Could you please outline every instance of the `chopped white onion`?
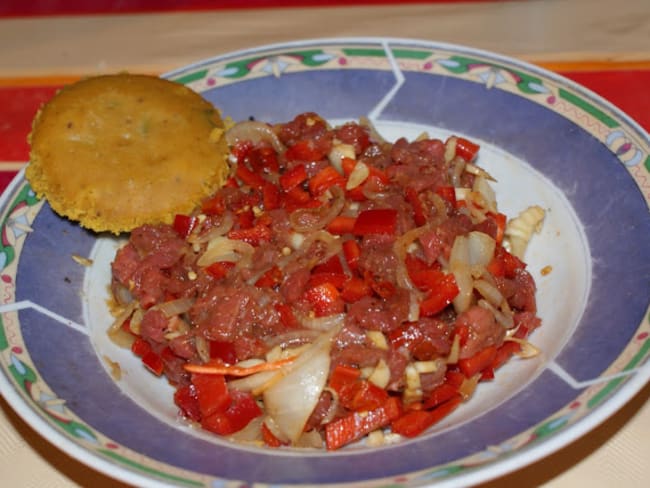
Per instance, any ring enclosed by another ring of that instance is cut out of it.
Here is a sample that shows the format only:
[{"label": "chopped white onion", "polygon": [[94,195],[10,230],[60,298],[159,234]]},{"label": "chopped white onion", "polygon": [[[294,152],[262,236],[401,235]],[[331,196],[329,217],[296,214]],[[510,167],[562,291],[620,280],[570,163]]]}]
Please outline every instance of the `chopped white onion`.
[{"label": "chopped white onion", "polygon": [[328,158],[331,164],[339,173],[343,174],[342,163],[342,158],[356,159],[355,149],[353,145],[342,143],[334,143],[328,155]]},{"label": "chopped white onion", "polygon": [[243,241],[229,238],[221,236],[217,236],[209,242],[205,252],[201,255],[197,261],[198,265],[204,267],[208,266],[216,262],[221,261],[237,262],[242,261],[244,266],[249,263],[255,248],[249,244]]},{"label": "chopped white onion", "polygon": [[511,329],[514,325],[514,319],[512,314],[505,313],[494,306],[487,301],[483,299],[477,301],[477,304],[481,307],[491,311],[494,316],[495,320],[506,329]]},{"label": "chopped white onion", "polygon": [[387,386],[390,380],[391,373],[389,368],[386,362],[382,359],[380,359],[370,375],[368,376],[368,380],[375,385],[383,389]]},{"label": "chopped white onion", "polygon": [[437,360],[419,361],[415,361],[413,364],[416,370],[421,374],[432,373],[437,371],[445,366],[446,361],[442,359],[435,359]]},{"label": "chopped white onion", "polygon": [[495,192],[484,177],[479,176],[475,178],[473,186],[473,191],[482,195],[483,198],[486,205],[486,211],[497,213],[497,204]]},{"label": "chopped white onion", "polygon": [[177,315],[183,314],[190,310],[194,302],[194,298],[184,297],[157,304],[150,309],[158,310],[162,312],[168,319]]},{"label": "chopped white onion", "polygon": [[210,357],[210,347],[208,342],[202,335],[197,335],[195,338],[195,347],[200,359],[204,363],[208,362],[211,358]]},{"label": "chopped white onion", "polygon": [[290,232],[288,241],[290,246],[295,250],[296,250],[300,249],[302,245],[305,240],[305,235],[301,233],[295,232]]},{"label": "chopped white onion", "polygon": [[539,349],[527,340],[514,337],[509,337],[504,340],[518,343],[521,347],[520,351],[515,352],[515,355],[522,358],[522,359],[526,359],[538,356],[541,352]]},{"label": "chopped white onion", "polygon": [[453,136],[446,141],[445,146],[444,157],[446,164],[452,161],[456,155],[457,138]]},{"label": "chopped white onion", "polygon": [[273,130],[268,124],[258,121],[243,121],[236,124],[226,132],[226,139],[229,145],[233,146],[240,141],[250,141],[255,144],[262,142],[267,142],[271,144],[277,153],[284,154],[285,148]]},{"label": "chopped white onion", "polygon": [[495,307],[500,307],[502,302],[504,301],[504,298],[500,291],[493,285],[485,280],[479,279],[474,281],[474,287],[479,293],[482,296],[492,305]]},{"label": "chopped white onion", "polygon": [[496,241],[490,236],[482,232],[476,231],[471,231],[468,235],[469,260],[470,266],[475,267],[483,268],[489,264],[493,257],[496,246]]},{"label": "chopped white onion", "polygon": [[368,166],[362,162],[358,162],[350,174],[346,183],[346,190],[351,190],[361,185],[368,177],[370,173]]},{"label": "chopped white onion", "polygon": [[235,442],[262,444],[261,431],[263,420],[264,419],[260,416],[253,419],[242,429],[228,436],[228,439]]},{"label": "chopped white onion", "polygon": [[422,396],[421,382],[419,373],[413,364],[409,363],[405,370],[405,381],[406,385],[403,394],[403,400],[405,404],[416,402],[421,400]]},{"label": "chopped white onion", "polygon": [[523,259],[525,251],[533,233],[540,231],[545,215],[544,210],[538,206],[531,206],[522,212],[515,218],[509,221],[506,227],[505,233],[505,237],[509,245],[510,252],[519,258]]},{"label": "chopped white onion", "polygon": [[256,395],[260,394],[273,383],[273,380],[277,373],[276,371],[263,371],[251,375],[231,380],[228,383],[228,387],[234,389],[242,391],[249,391]]},{"label": "chopped white onion", "polygon": [[471,303],[473,290],[473,279],[469,263],[470,258],[468,240],[465,236],[460,235],[455,238],[450,255],[449,268],[453,274],[457,285],[459,289],[459,294],[453,299],[453,306],[458,314],[468,309]]},{"label": "chopped white onion", "polygon": [[263,397],[266,409],[283,435],[295,445],[298,441],[310,416],[317,404],[327,381],[330,367],[330,359],[331,339],[340,328],[336,328],[332,331],[322,335],[293,362],[275,374],[280,378],[269,387],[265,389]]},{"label": "chopped white onion", "polygon": [[371,341],[376,348],[383,350],[387,350],[389,349],[387,340],[385,335],[381,331],[375,330],[367,330],[366,335]]},{"label": "chopped white onion", "polygon": [[465,401],[472,396],[476,389],[481,378],[481,373],[479,373],[470,378],[466,378],[463,382],[459,388],[459,392]]},{"label": "chopped white onion", "polygon": [[446,360],[447,364],[456,364],[460,357],[460,335],[455,334],[453,338],[452,345],[449,353]]},{"label": "chopped white onion", "polygon": [[339,314],[335,314],[319,317],[313,317],[306,315],[298,317],[303,327],[312,330],[323,331],[323,332],[331,330],[335,327],[341,326],[345,318],[344,312]]},{"label": "chopped white onion", "polygon": [[329,191],[333,197],[331,201],[319,207],[313,208],[301,208],[294,211],[289,215],[289,221],[293,229],[299,232],[310,232],[322,229],[330,223],[335,217],[339,215],[345,204],[345,195],[342,189],[337,186],[333,186]]},{"label": "chopped white onion", "polygon": [[412,243],[413,243],[421,236],[431,229],[427,225],[415,228],[408,231],[396,239],[393,245],[393,250],[397,258],[396,280],[398,285],[408,290],[412,293],[418,295],[419,291],[412,282],[408,274],[405,262],[408,251]]},{"label": "chopped white onion", "polygon": [[466,163],[465,167],[465,171],[471,174],[482,177],[489,181],[498,181],[490,175],[487,171],[480,167],[472,163]]},{"label": "chopped white onion", "polygon": [[200,244],[211,241],[211,240],[224,235],[231,230],[234,223],[234,218],[231,212],[225,212],[220,222],[217,226],[210,228],[210,230],[201,234],[192,233],[187,239],[188,242],[192,244]]}]

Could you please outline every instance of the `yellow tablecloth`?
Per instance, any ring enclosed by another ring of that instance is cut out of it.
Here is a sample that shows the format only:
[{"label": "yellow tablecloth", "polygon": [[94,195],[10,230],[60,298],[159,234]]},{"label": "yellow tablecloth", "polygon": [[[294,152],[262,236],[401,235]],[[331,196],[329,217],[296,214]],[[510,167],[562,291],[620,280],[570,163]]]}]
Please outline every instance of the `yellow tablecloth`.
[{"label": "yellow tablecloth", "polygon": [[[263,44],[320,37],[372,36],[418,38],[469,45],[513,56],[552,67],[570,64],[607,69],[608,63],[650,63],[650,2],[643,0],[612,2],[608,0],[558,0],[552,1],[497,2],[306,8],[253,9],[129,15],[62,16],[0,19],[0,83],[32,83],[40,78],[66,80],[82,75],[123,70],[159,73],[208,57],[229,51]],[[648,486],[650,478],[650,444],[646,437],[650,432],[650,386],[646,386],[633,400],[606,422],[587,435],[545,459],[499,479],[486,483],[484,487],[511,486],[547,486],[555,488],[586,486],[590,488]],[[0,399],[0,461],[1,485],[8,487],[56,487],[91,486],[95,488],[124,486],[72,459],[45,440],[17,416],[4,400]]]}]

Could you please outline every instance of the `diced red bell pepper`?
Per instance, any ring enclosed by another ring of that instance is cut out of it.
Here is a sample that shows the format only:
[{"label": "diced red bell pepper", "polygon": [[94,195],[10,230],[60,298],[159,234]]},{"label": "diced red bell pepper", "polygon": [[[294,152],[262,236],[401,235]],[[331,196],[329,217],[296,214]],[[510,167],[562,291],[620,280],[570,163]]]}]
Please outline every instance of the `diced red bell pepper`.
[{"label": "diced red bell pepper", "polygon": [[407,187],[405,194],[407,202],[410,204],[413,210],[413,215],[414,221],[417,226],[421,226],[425,224],[427,220],[425,210],[421,200],[416,190],[412,187]]},{"label": "diced red bell pepper", "polygon": [[456,155],[468,162],[470,162],[474,160],[480,149],[479,145],[465,138],[457,137],[456,140]]},{"label": "diced red bell pepper", "polygon": [[395,235],[397,225],[397,210],[389,208],[383,208],[379,209],[371,209],[360,212],[355,222],[353,229],[353,234],[363,236],[373,234]]},{"label": "diced red bell pepper", "polygon": [[283,199],[282,206],[288,210],[291,211],[297,208],[302,208],[310,206],[315,202],[318,206],[321,203],[312,199],[311,195],[300,187],[296,186],[285,192],[285,198]]},{"label": "diced red bell pepper", "polygon": [[462,372],[456,369],[448,369],[445,374],[445,382],[453,387],[460,388],[466,379],[466,378]]},{"label": "diced red bell pepper", "polygon": [[341,296],[346,303],[353,303],[363,298],[372,294],[372,289],[366,281],[358,277],[355,276],[347,278],[342,287]]},{"label": "diced red bell pepper", "polygon": [[453,274],[444,274],[444,275],[431,290],[425,299],[420,304],[420,314],[423,316],[432,316],[439,313],[447,307],[459,293],[459,289],[457,285]]},{"label": "diced red bell pepper", "polygon": [[306,168],[304,164],[300,164],[283,173],[279,178],[279,182],[281,187],[284,191],[288,191],[300,185],[307,179],[307,175]]},{"label": "diced red bell pepper", "polygon": [[231,188],[239,188],[239,184],[235,176],[231,176],[226,179],[226,180],[223,185],[224,187]]},{"label": "diced red bell pepper", "polygon": [[331,376],[329,382],[330,387],[337,392],[339,403],[346,409],[359,412],[371,410],[379,407],[384,404],[388,397],[387,391],[366,380],[360,378],[360,371],[354,368],[338,365],[339,370],[334,372]]},{"label": "diced red bell pepper", "polygon": [[343,274],[344,270],[340,259],[338,255],[334,255],[326,261],[317,265],[312,268],[312,274],[318,274],[322,273],[331,274]]},{"label": "diced red bell pepper", "polygon": [[436,262],[430,266],[424,259],[418,257],[411,253],[407,253],[405,259],[405,263],[408,273],[412,281],[418,273],[428,271],[432,269],[436,270],[440,270],[441,266]]},{"label": "diced red bell pepper", "polygon": [[339,395],[346,386],[353,384],[360,378],[361,372],[358,368],[339,364],[334,367],[334,368],[330,374],[328,381],[329,387],[335,390]]},{"label": "diced red bell pepper", "polygon": [[309,204],[314,201],[309,193],[298,186],[294,186],[291,190],[287,190],[285,194],[285,200],[291,203],[297,207],[303,207]]},{"label": "diced red bell pepper", "polygon": [[497,348],[494,346],[490,346],[475,354],[475,355],[469,358],[463,358],[458,361],[458,365],[463,374],[468,378],[470,378],[491,366],[497,355]]},{"label": "diced red bell pepper", "polygon": [[341,161],[341,165],[343,172],[346,177],[349,177],[357,163],[356,159],[346,157],[342,157]]},{"label": "diced red bell pepper", "polygon": [[152,350],[151,345],[145,340],[139,337],[137,337],[133,342],[131,346],[131,350],[133,354],[141,358],[143,357]]},{"label": "diced red bell pepper", "polygon": [[244,159],[252,149],[253,145],[251,141],[237,141],[231,149],[231,153],[235,158],[238,163],[244,161]]},{"label": "diced red bell pepper", "polygon": [[312,196],[316,197],[320,196],[333,186],[338,186],[344,189],[346,183],[344,177],[332,166],[326,166],[311,178],[308,183],[309,189]]},{"label": "diced red bell pepper", "polygon": [[162,359],[159,354],[158,354],[153,351],[148,351],[142,358],[142,362],[151,372],[157,376],[159,376],[163,373],[164,365]]},{"label": "diced red bell pepper", "polygon": [[235,213],[237,227],[240,229],[248,229],[253,227],[255,220],[255,216],[251,208],[247,208],[249,209],[243,208]]},{"label": "diced red bell pepper", "polygon": [[215,410],[211,415],[205,416],[201,419],[201,424],[203,428],[219,435],[229,435],[239,431],[245,427],[250,421],[259,416],[262,415],[262,411],[253,397],[251,393],[233,390],[231,397],[231,401],[225,410]]},{"label": "diced red bell pepper", "polygon": [[445,279],[448,275],[436,266],[427,267],[423,269],[410,269],[407,263],[407,271],[409,272],[409,276],[414,285],[421,290],[427,291],[436,289]]},{"label": "diced red bell pepper", "polygon": [[201,204],[201,212],[207,215],[222,215],[226,210],[226,204],[222,196],[218,194],[204,200]]},{"label": "diced red bell pepper", "polygon": [[317,317],[325,316],[343,312],[345,305],[336,286],[329,282],[325,282],[307,289],[304,295],[305,299],[310,303],[313,310]]},{"label": "diced red bell pepper", "polygon": [[497,353],[491,365],[492,370],[496,370],[497,369],[507,362],[513,355],[521,350],[521,346],[519,343],[512,341],[506,341],[497,349]]},{"label": "diced red bell pepper", "polygon": [[262,288],[272,288],[278,285],[282,282],[283,278],[283,274],[278,266],[274,266],[268,270],[255,282],[255,286]]},{"label": "diced red bell pepper", "polygon": [[201,416],[204,418],[209,416],[216,412],[222,412],[226,410],[231,403],[231,396],[226,383],[224,376],[222,375],[202,374],[194,373],[191,381],[194,386]]},{"label": "diced red bell pepper", "polygon": [[312,274],[308,282],[308,286],[312,287],[328,283],[335,286],[337,290],[342,290],[345,283],[348,278],[345,274],[341,273],[324,273]]},{"label": "diced red bell pepper", "polygon": [[277,303],[274,308],[279,313],[279,317],[282,324],[286,327],[290,329],[294,329],[301,328],[301,324],[295,315],[290,305],[281,303]]},{"label": "diced red bell pepper", "polygon": [[352,233],[356,219],[357,218],[346,216],[337,216],[328,224],[326,229],[330,233],[336,235],[341,235],[345,234]]},{"label": "diced red bell pepper", "polygon": [[388,333],[388,338],[394,349],[398,349],[404,347],[410,350],[423,339],[423,333],[416,323],[410,322],[402,325]]},{"label": "diced red bell pepper", "polygon": [[493,258],[486,268],[492,275],[499,277],[513,278],[515,276],[517,269],[526,269],[526,264],[517,257],[509,252],[502,245],[496,245],[494,256]]},{"label": "diced red bell pepper", "polygon": [[172,226],[178,235],[184,239],[188,237],[194,228],[197,222],[196,217],[180,214],[176,214],[173,222]]},{"label": "diced red bell pepper", "polygon": [[458,394],[458,387],[446,382],[445,382],[432,390],[427,397],[423,403],[423,409],[429,409],[434,408],[443,403],[451,399]]},{"label": "diced red bell pepper", "polygon": [[228,238],[236,240],[241,240],[253,246],[258,246],[263,242],[269,242],[272,237],[272,231],[268,226],[257,224],[250,228],[246,229],[233,229],[228,232]]},{"label": "diced red bell pepper", "polygon": [[353,239],[343,241],[342,246],[343,253],[347,263],[350,270],[355,271],[358,269],[358,262],[361,252],[360,246],[358,242]]},{"label": "diced red bell pepper", "polygon": [[237,164],[235,174],[244,184],[261,191],[266,183],[266,180],[259,174],[252,171],[242,162]]},{"label": "diced red bell pepper", "polygon": [[248,163],[254,172],[265,172],[267,173],[272,172],[277,173],[279,169],[277,154],[272,146],[262,146],[260,147],[256,147],[252,149],[246,154],[245,159]]},{"label": "diced red bell pepper", "polygon": [[309,286],[314,286],[325,283],[330,283],[340,290],[348,277],[344,274],[344,270],[338,255],[334,255],[329,260],[314,267],[309,281]]},{"label": "diced red bell pepper", "polygon": [[195,391],[193,385],[186,385],[177,389],[174,394],[174,402],[180,409],[183,415],[189,419],[196,422],[200,421],[201,415]]},{"label": "diced red bell pepper", "polygon": [[415,437],[448,415],[462,402],[462,398],[460,394],[456,395],[432,410],[411,410],[391,423],[391,430],[396,433],[405,437]]},{"label": "diced red bell pepper", "polygon": [[216,279],[220,279],[226,276],[230,270],[235,266],[235,263],[226,261],[219,261],[209,265],[205,269],[206,272]]},{"label": "diced red bell pepper", "polygon": [[345,416],[328,423],[325,428],[326,448],[329,450],[335,450],[345,445],[355,441],[375,430],[385,427],[400,416],[402,411],[400,399],[394,397],[389,397],[385,404],[380,407],[367,412],[353,412]]},{"label": "diced red bell pepper", "polygon": [[436,188],[435,193],[452,205],[454,207],[458,207],[458,202],[456,198],[456,189],[452,186],[440,186]]},{"label": "diced red bell pepper", "polygon": [[488,367],[484,369],[481,373],[480,379],[481,381],[485,381],[494,379],[495,375],[494,370],[492,366],[488,366]]},{"label": "diced red bell pepper", "polygon": [[327,153],[323,151],[323,148],[317,147],[313,140],[305,139],[297,142],[288,148],[285,152],[286,159],[290,161],[303,161],[308,162],[319,161],[325,158]]},{"label": "diced red bell pepper", "polygon": [[395,294],[396,290],[395,285],[391,282],[387,280],[383,280],[379,281],[373,279],[368,281],[371,288],[378,296],[382,298],[387,299],[391,297]]},{"label": "diced red bell pepper", "polygon": [[269,182],[264,185],[262,192],[262,199],[263,205],[265,210],[271,210],[276,209],[280,207],[281,199],[280,191],[277,186]]},{"label": "diced red bell pepper", "polygon": [[359,412],[371,410],[381,407],[388,399],[388,392],[369,381],[365,380],[361,381],[358,381],[350,398],[345,400],[340,397],[340,399],[343,405],[353,411]]},{"label": "diced red bell pepper", "polygon": [[217,359],[221,360],[224,364],[234,364],[238,360],[234,343],[228,341],[224,341],[210,340],[209,343],[209,353],[211,359]]}]

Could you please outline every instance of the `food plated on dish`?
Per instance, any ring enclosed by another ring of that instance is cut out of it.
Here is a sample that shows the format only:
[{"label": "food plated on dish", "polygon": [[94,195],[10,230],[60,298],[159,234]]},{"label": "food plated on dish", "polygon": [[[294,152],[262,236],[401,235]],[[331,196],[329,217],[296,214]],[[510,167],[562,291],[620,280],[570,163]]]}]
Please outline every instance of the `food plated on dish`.
[{"label": "food plated on dish", "polygon": [[110,332],[119,342],[126,342],[156,376],[164,374],[175,388],[174,400],[184,416],[212,432],[276,447],[284,445],[336,449],[367,436],[377,445],[390,435],[415,437],[449,413],[514,354],[535,355],[525,338],[541,323],[536,314],[535,283],[522,259],[528,241],[545,216],[542,208],[532,207],[510,222],[498,209],[489,174],[473,164],[480,147],[465,139],[452,136],[445,142],[423,135],[413,143],[401,138],[393,144],[382,139],[371,126],[349,122],[334,128],[316,113],[304,113],[285,123],[238,122],[225,133],[234,167],[225,185],[188,214],[176,214],[172,224],[138,226],[112,262],[112,288],[119,315]]},{"label": "food plated on dish", "polygon": [[[643,382],[646,296],[603,287],[593,276],[608,276],[613,265],[644,290],[631,268],[643,268],[643,253],[634,242],[624,242],[626,259],[593,234],[595,221],[606,234],[621,225],[647,226],[646,203],[629,171],[647,148],[635,124],[573,85],[534,67],[471,49],[409,41],[333,40],[234,53],[171,73],[166,77],[198,92],[224,115],[224,130],[212,133],[211,143],[229,143],[231,174],[187,210],[170,210],[164,223],[139,223],[121,238],[90,232],[55,213],[18,181],[6,209],[8,233],[16,218],[25,219],[34,231],[16,238],[16,254],[4,273],[20,284],[3,310],[4,324],[21,324],[6,352],[15,366],[12,380],[29,387],[25,404],[40,390],[63,399],[61,412],[36,408],[41,430],[72,445],[85,442],[84,460],[104,472],[139,484],[197,482],[288,484],[382,483],[477,482],[512,468],[504,459],[534,460],[601,419]],[[614,173],[614,193],[623,195],[607,222],[588,196]],[[55,255],[65,284],[55,297],[43,292],[58,278],[38,274]],[[624,325],[615,338],[600,318],[604,295]],[[613,134],[594,133],[571,114],[589,105],[588,113]],[[82,364],[95,368],[71,384],[68,376]],[[578,186],[568,177],[567,160],[583,177]],[[50,432],[50,422],[56,422],[64,434]],[[472,113],[458,111],[461,97]],[[58,360],[49,359],[52,346],[60,352]]]}]

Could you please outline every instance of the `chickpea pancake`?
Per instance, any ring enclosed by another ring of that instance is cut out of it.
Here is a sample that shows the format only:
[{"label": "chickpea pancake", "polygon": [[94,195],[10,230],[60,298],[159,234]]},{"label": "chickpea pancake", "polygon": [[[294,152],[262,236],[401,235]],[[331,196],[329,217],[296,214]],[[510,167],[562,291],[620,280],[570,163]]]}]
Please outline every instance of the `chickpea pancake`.
[{"label": "chickpea pancake", "polygon": [[39,197],[46,198],[54,211],[94,231],[125,232],[144,224],[170,223],[176,213],[188,213],[205,197],[213,192],[223,183],[229,170],[227,162],[228,147],[223,133],[224,125],[217,109],[195,92],[185,86],[153,76],[129,74],[115,74],[88,78],[63,88],[36,114],[30,136],[31,152],[26,177]]}]

